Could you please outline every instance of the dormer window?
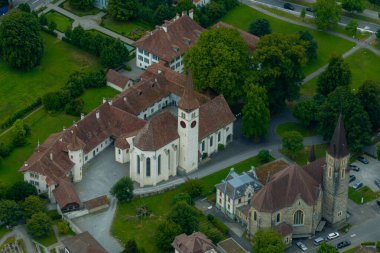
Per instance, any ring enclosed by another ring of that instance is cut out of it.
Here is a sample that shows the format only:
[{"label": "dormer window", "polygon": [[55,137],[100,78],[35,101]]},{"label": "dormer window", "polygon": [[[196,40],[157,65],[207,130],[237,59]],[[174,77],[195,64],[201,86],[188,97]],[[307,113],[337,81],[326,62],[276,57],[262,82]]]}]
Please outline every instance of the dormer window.
[{"label": "dormer window", "polygon": [[177,46],[172,46],[173,51],[178,52],[179,51],[179,47]]}]

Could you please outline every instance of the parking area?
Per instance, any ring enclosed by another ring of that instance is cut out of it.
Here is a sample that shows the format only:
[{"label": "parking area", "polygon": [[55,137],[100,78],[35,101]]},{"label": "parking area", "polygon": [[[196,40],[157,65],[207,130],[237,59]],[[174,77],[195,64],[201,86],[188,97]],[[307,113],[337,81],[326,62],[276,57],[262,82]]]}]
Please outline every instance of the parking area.
[{"label": "parking area", "polygon": [[374,180],[376,179],[380,179],[380,161],[377,160],[371,157],[363,155],[368,160],[369,164],[365,164],[359,161],[356,161],[351,164],[358,166],[360,169],[360,171],[355,171],[351,170],[350,174],[355,176],[356,180],[350,183],[350,186],[352,186],[356,183],[360,181],[361,182],[375,192],[380,191],[379,187],[375,185]]}]

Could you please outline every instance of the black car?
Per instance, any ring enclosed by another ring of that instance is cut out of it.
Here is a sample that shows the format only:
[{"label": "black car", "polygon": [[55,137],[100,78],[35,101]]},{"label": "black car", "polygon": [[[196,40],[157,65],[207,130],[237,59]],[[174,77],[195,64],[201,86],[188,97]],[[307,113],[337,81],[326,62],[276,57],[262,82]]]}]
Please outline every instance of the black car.
[{"label": "black car", "polygon": [[311,7],[307,7],[306,10],[306,11],[311,12],[313,12],[313,9]]},{"label": "black car", "polygon": [[349,181],[350,183],[356,180],[356,179],[355,175],[350,175],[349,177]]},{"label": "black car", "polygon": [[336,245],[337,250],[338,249],[341,249],[350,245],[351,245],[351,242],[348,240],[340,242]]},{"label": "black car", "polygon": [[354,165],[349,165],[352,170],[357,172],[361,170],[360,169],[358,166]]},{"label": "black car", "polygon": [[285,9],[294,10],[295,9],[293,5],[289,3],[285,3],[284,6]]},{"label": "black car", "polygon": [[358,159],[358,161],[362,162],[364,164],[368,164],[369,162],[365,157],[361,156],[359,156]]}]

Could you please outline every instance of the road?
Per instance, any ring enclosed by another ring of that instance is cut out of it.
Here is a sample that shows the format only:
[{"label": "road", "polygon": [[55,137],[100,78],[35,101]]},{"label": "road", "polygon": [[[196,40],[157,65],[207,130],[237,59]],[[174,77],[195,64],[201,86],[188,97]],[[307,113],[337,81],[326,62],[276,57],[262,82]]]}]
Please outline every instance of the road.
[{"label": "road", "polygon": [[[358,20],[359,28],[368,30],[372,32],[376,32],[379,28],[380,30],[380,25],[366,21]],[[282,9],[285,2],[280,0],[254,0],[257,2],[268,5],[275,6]],[[344,26],[347,25],[352,18],[350,18],[345,16],[341,16],[340,24]],[[291,4],[295,7],[294,11],[300,13],[303,8],[306,8],[306,6],[295,4]],[[313,17],[313,13],[311,12],[307,12],[307,15]],[[252,0],[249,1],[253,2]]]}]

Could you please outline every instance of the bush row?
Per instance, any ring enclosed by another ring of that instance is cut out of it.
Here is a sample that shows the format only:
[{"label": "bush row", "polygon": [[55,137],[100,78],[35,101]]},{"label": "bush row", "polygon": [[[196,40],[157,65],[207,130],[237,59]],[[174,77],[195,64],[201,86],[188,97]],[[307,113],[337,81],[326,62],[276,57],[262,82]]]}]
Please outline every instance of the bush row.
[{"label": "bush row", "polygon": [[17,112],[0,125],[0,129],[4,129],[9,127],[18,119],[20,119],[24,117],[29,113],[38,107],[42,104],[41,98],[39,98],[36,100],[28,106],[24,108]]}]

